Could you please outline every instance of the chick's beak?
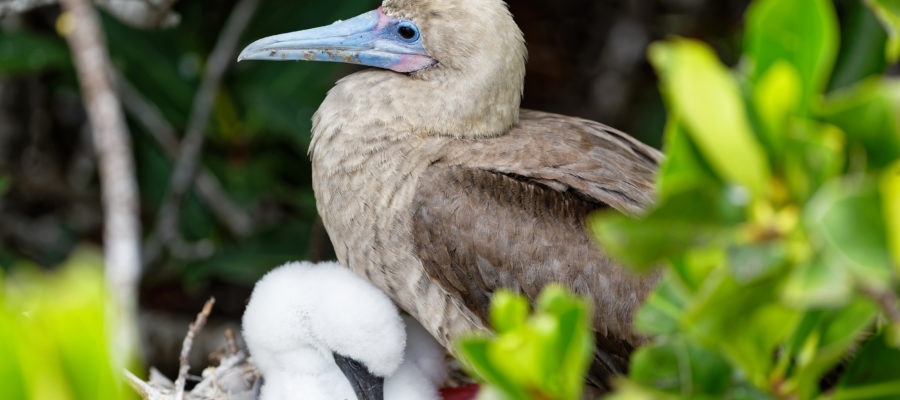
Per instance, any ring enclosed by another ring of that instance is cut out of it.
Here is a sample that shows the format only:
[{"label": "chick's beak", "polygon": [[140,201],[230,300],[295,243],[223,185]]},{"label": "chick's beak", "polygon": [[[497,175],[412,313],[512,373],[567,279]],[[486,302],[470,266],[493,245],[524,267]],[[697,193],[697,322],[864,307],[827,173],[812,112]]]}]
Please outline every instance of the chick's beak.
[{"label": "chick's beak", "polygon": [[334,360],[343,373],[347,378],[356,394],[358,400],[383,400],[384,382],[384,378],[376,376],[370,372],[366,366],[356,360],[342,356],[336,353],[333,353]]},{"label": "chick's beak", "polygon": [[404,39],[398,32],[401,21],[385,15],[380,8],[345,21],[340,21],[327,26],[271,36],[253,42],[240,53],[238,60],[298,60],[340,62],[364,65],[392,70],[405,73],[411,73],[434,65],[436,62],[424,48],[420,37],[414,40]]}]

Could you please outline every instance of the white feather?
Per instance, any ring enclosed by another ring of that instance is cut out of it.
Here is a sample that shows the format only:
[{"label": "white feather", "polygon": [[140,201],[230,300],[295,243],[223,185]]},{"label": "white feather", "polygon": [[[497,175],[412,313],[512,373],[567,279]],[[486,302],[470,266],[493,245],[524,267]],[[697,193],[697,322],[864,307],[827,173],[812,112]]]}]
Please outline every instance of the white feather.
[{"label": "white feather", "polygon": [[[260,400],[284,400],[300,398],[311,400],[356,399],[351,386],[333,360],[333,352],[360,361],[375,375],[385,377],[385,400],[430,400],[439,398],[436,389],[446,378],[443,348],[417,323],[409,317],[405,328],[396,308],[386,295],[352,272],[336,263],[295,263],[279,267],[265,275],[256,285],[243,318],[244,336],[253,359],[265,379]],[[407,335],[409,335],[408,360],[404,361],[404,350],[407,346]]]}]

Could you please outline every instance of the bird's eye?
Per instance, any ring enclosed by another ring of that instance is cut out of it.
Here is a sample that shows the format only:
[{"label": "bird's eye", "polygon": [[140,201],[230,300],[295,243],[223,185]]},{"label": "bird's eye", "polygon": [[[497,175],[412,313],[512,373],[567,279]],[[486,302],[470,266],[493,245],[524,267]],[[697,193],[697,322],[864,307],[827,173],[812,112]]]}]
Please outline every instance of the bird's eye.
[{"label": "bird's eye", "polygon": [[414,41],[418,39],[419,35],[418,29],[412,23],[404,21],[398,25],[397,32],[404,40],[410,41]]}]

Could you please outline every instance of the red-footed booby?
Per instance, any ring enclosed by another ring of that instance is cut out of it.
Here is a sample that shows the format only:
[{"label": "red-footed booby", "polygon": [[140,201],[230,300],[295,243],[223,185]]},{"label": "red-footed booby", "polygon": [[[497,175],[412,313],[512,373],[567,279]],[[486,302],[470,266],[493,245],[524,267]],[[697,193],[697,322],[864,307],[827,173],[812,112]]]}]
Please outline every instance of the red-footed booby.
[{"label": "red-footed booby", "polygon": [[585,224],[588,213],[608,207],[633,215],[651,204],[654,175],[661,154],[623,133],[593,121],[520,109],[525,70],[526,50],[522,34],[502,0],[386,0],[379,9],[324,27],[273,36],[256,41],[243,50],[238,60],[309,60],[343,62],[377,67],[343,77],[329,93],[314,116],[310,150],[317,207],[341,263],[373,282],[447,347],[461,333],[486,329],[490,294],[502,287],[518,290],[534,300],[544,285],[557,281],[592,299],[597,351],[588,379],[596,385],[605,386],[608,375],[626,371],[629,352],[642,340],[631,331],[631,317],[654,283],[654,276],[640,277],[620,268],[601,253],[590,238]]}]

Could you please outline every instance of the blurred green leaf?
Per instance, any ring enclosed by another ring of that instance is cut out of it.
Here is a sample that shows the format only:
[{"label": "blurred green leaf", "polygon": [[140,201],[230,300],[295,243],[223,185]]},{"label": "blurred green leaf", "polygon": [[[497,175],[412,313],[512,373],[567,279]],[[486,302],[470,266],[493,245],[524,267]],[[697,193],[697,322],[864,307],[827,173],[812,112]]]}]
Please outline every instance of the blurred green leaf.
[{"label": "blurred green leaf", "polygon": [[732,377],[732,368],[726,361],[714,353],[682,340],[670,340],[651,344],[643,347],[634,353],[629,374],[630,380],[664,391],[693,399],[707,399],[722,398],[730,388]]},{"label": "blurred green leaf", "polygon": [[801,308],[820,306],[842,306],[851,298],[853,287],[853,280],[848,270],[837,264],[834,258],[828,258],[817,255],[811,259],[795,267],[782,292],[786,302],[796,307]]},{"label": "blurred green leaf", "polygon": [[865,148],[867,160],[872,167],[879,168],[885,167],[900,157],[900,107],[900,81],[876,78],[865,81],[855,86],[830,95],[827,99],[821,111],[822,118],[839,127],[846,133],[848,142],[861,144]]},{"label": "blurred green leaf", "polygon": [[886,45],[885,51],[885,55],[888,61],[892,63],[896,62],[900,56],[900,1],[896,0],[866,0],[866,4],[871,7],[875,14],[881,22],[888,34],[889,39]]},{"label": "blurred green leaf", "polygon": [[818,123],[808,120],[793,120],[791,124],[783,129],[781,135],[785,137],[785,151],[783,157],[783,175],[790,191],[798,201],[806,201],[826,182],[838,176],[844,171],[846,154],[846,139],[843,132],[833,125]]},{"label": "blurred green leaf", "polygon": [[11,178],[7,176],[1,175],[0,176],[0,197],[3,197],[9,189],[11,185]]},{"label": "blurred green leaf", "polygon": [[57,69],[70,69],[71,65],[68,49],[62,38],[23,31],[4,31],[0,38],[0,74],[7,75],[31,73],[31,74],[46,70]]},{"label": "blurred green leaf", "polygon": [[753,105],[763,123],[764,141],[775,154],[780,154],[783,150],[785,137],[782,133],[793,115],[798,115],[803,87],[800,77],[796,69],[790,63],[780,60],[763,74],[754,88],[753,99]]},{"label": "blurred green leaf", "polygon": [[897,161],[882,173],[879,187],[882,198],[883,213],[885,218],[885,223],[888,247],[892,253],[895,267],[900,274],[900,161]]},{"label": "blurred green leaf", "polygon": [[753,2],[747,12],[746,18],[747,30],[744,43],[746,53],[752,60],[751,81],[759,83],[772,66],[780,62],[788,62],[797,70],[802,83],[799,105],[799,109],[805,113],[827,83],[830,76],[838,48],[838,24],[831,0],[758,0]]},{"label": "blurred green leaf", "polygon": [[514,293],[503,290],[495,293],[492,298],[490,312],[492,326],[496,332],[503,333],[517,328],[524,324],[528,315],[530,308],[526,299]]},{"label": "blurred green leaf", "polygon": [[809,202],[803,218],[816,252],[829,263],[848,270],[855,281],[864,286],[884,290],[891,284],[890,256],[888,252],[885,234],[885,222],[882,213],[881,200],[877,191],[877,186],[869,182],[856,182],[843,180],[832,182],[821,189]]},{"label": "blurred green leaf", "polygon": [[888,346],[884,333],[870,337],[856,355],[851,363],[847,366],[846,371],[842,377],[831,400],[855,400],[860,399],[883,400],[900,398],[900,349]]},{"label": "blurred green leaf", "polygon": [[702,157],[683,126],[683,122],[675,115],[670,115],[664,136],[665,144],[664,152],[668,155],[663,162],[657,175],[658,196],[662,202],[670,195],[684,192],[694,188],[717,183],[716,175]]},{"label": "blurred green leaf", "polygon": [[861,1],[853,0],[846,3],[850,8],[842,18],[841,23],[841,45],[828,91],[848,87],[871,76],[879,75],[885,72],[887,65],[884,49],[887,42],[886,33],[871,10]]},{"label": "blurred green leaf", "polygon": [[661,79],[661,88],[669,107],[683,122],[686,129],[702,154],[719,176],[728,181],[745,186],[756,195],[764,195],[769,189],[770,171],[767,159],[751,128],[737,84],[709,47],[699,42],[685,39],[678,39],[651,45],[648,56]]},{"label": "blurred green leaf", "polygon": [[726,188],[718,192],[714,186],[704,190],[690,191],[670,195],[662,204],[638,221],[612,211],[599,212],[592,215],[589,221],[590,230],[606,252],[627,265],[637,269],[647,269],[655,266],[665,258],[678,256],[691,247],[705,245],[716,240],[723,240],[733,233],[732,229],[742,216],[742,202],[747,200],[728,195]]},{"label": "blurred green leaf", "polygon": [[493,389],[484,394],[485,398],[520,399],[524,400],[539,399],[573,400],[580,397],[585,374],[591,359],[593,344],[593,335],[589,320],[590,311],[585,299],[574,296],[559,285],[550,285],[543,290],[537,301],[537,310],[524,321],[523,308],[527,313],[527,302],[523,296],[500,290],[492,299],[491,320],[507,325],[505,330],[498,329],[494,337],[478,336],[457,340],[455,346],[463,365]]},{"label": "blurred green leaf", "polygon": [[64,268],[54,276],[37,271],[20,271],[0,281],[0,353],[0,399],[50,399],[69,400],[92,399],[123,399],[136,397],[125,389],[121,373],[121,355],[111,352],[111,340],[108,336],[116,322],[109,319],[112,314],[102,271],[102,257],[96,251],[83,249],[75,252]]},{"label": "blurred green leaf", "polygon": [[634,325],[636,331],[645,335],[658,335],[675,334],[679,329],[679,323],[683,317],[684,309],[691,298],[682,286],[676,284],[676,279],[662,278],[660,283],[648,297],[641,308],[636,313]]}]

